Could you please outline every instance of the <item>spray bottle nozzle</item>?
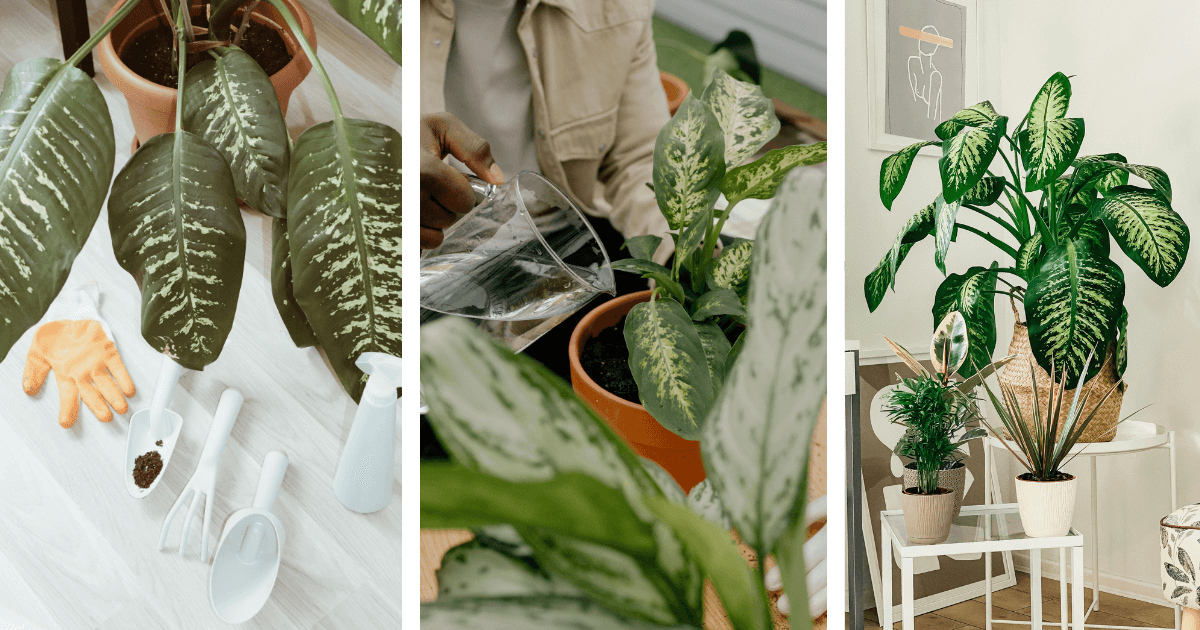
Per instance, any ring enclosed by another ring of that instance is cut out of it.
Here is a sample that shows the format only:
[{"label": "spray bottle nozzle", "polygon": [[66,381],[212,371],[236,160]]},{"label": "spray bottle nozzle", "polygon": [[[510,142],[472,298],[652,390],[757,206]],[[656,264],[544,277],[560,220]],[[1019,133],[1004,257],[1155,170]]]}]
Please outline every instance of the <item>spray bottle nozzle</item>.
[{"label": "spray bottle nozzle", "polygon": [[400,358],[385,353],[373,352],[361,353],[355,364],[366,373],[370,375],[364,391],[362,400],[377,404],[389,402],[396,399],[396,389],[402,385],[402,362]]}]

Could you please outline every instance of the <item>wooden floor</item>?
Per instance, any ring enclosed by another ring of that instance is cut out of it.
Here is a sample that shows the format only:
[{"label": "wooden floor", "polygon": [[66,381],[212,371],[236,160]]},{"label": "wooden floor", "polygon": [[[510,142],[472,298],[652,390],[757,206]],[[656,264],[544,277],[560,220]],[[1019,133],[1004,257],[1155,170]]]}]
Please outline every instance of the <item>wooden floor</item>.
[{"label": "wooden floor", "polygon": [[[1101,608],[1088,616],[1087,624],[1162,628],[1174,628],[1174,609],[1164,605],[1159,605],[1101,592]],[[916,617],[916,630],[977,630],[985,627],[985,604],[983,596]],[[1031,612],[1030,595],[1030,575],[1017,572],[1017,585],[993,594],[993,619],[1029,621]],[[1060,618],[1059,581],[1043,577],[1043,621],[1058,623]],[[873,608],[866,611],[866,628],[879,628],[877,610]],[[1085,605],[1090,604],[1093,590],[1085,587]],[[1001,626],[992,627],[1018,628],[1022,626]],[[896,629],[901,623],[896,619]]]},{"label": "wooden floor", "polygon": [[[194,520],[187,557],[178,557],[179,524],[174,527],[165,552],[155,550],[164,516],[193,472],[222,389],[236,385],[246,400],[220,463],[210,536],[212,546],[231,512],[250,505],[263,457],[274,448],[288,453],[290,465],[274,509],[287,534],[274,595],[246,628],[399,628],[401,579],[399,460],[393,502],[381,512],[364,516],[345,510],[332,495],[333,475],[355,408],[318,352],[293,347],[271,300],[269,274],[271,224],[264,217],[243,213],[249,240],[237,318],[221,358],[202,372],[185,372],[170,404],[185,419],[179,445],[155,493],[140,501],[128,497],[121,474],[128,415],[103,425],[85,408],[72,430],[57,426],[58,391],[51,378],[37,397],[23,395],[20,382],[32,329],[0,364],[0,626],[43,630],[227,628],[212,612],[207,596],[208,566],[199,560],[200,519]],[[334,13],[327,0],[304,0],[317,30],[319,56],[332,77],[346,115],[379,121],[400,129],[400,68],[364,36]],[[117,266],[112,252],[106,213],[102,213],[72,272],[67,288],[94,279],[102,289],[101,315],[107,320],[139,392],[129,403],[132,411],[148,407],[160,359],[139,334],[140,295],[131,277]],[[0,51],[0,75],[29,57],[63,57],[51,0],[5,0],[0,3],[0,29],[6,45]],[[286,121],[293,135],[331,115],[318,78],[311,74],[293,96]],[[115,128],[117,170],[128,160],[133,131],[123,96],[98,72]],[[108,0],[88,0],[93,33],[111,4]]]}]

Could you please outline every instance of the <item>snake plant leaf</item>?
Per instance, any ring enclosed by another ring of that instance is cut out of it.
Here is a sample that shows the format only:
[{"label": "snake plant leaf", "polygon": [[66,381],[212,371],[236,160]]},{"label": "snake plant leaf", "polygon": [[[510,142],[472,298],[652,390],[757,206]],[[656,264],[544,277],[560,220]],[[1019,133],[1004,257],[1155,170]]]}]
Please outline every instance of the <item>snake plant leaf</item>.
[{"label": "snake plant leaf", "polygon": [[732,524],[721,501],[719,496],[713,488],[711,479],[706,478],[697,484],[688,492],[686,503],[691,510],[705,520],[718,527],[723,531],[728,531],[732,528]]},{"label": "snake plant leaf", "polygon": [[218,358],[232,326],[242,280],[247,237],[238,206],[233,177],[223,155],[200,137],[184,130],[155,136],[142,145],[116,177],[108,204],[109,222],[114,253],[120,266],[142,281],[141,335],[152,348],[169,356],[186,369],[201,370]]},{"label": "snake plant leaf", "polygon": [[652,179],[659,208],[672,230],[680,230],[691,222],[695,215],[714,205],[720,193],[715,185],[725,175],[726,167],[724,160],[724,136],[719,123],[709,107],[692,95],[688,95],[674,116],[660,131],[655,142]]},{"label": "snake plant leaf", "polygon": [[613,260],[611,266],[613,270],[637,273],[643,278],[656,280],[657,285],[678,301],[682,302],[684,298],[684,291],[682,286],[673,279],[671,270],[650,260],[638,258]]},{"label": "snake plant leaf", "polygon": [[827,160],[826,142],[820,142],[809,145],[794,145],[770,151],[754,162],[729,170],[720,181],[719,188],[732,205],[746,198],[769,199],[773,197],[780,183],[789,171],[797,166],[818,164]]},{"label": "snake plant leaf", "polygon": [[1121,315],[1118,321],[1117,330],[1118,339],[1116,349],[1117,353],[1116,362],[1116,367],[1118,376],[1123,375],[1127,367],[1128,355],[1127,325],[1128,323],[1128,312],[1126,307],[1122,305]]},{"label": "snake plant leaf", "polygon": [[401,56],[401,32],[402,4],[401,0],[330,0],[330,3],[339,14],[365,34],[391,57],[398,65],[402,65]]},{"label": "snake plant leaf", "polygon": [[182,116],[184,129],[205,139],[225,156],[233,175],[238,196],[252,208],[274,218],[286,218],[286,186],[290,157],[290,139],[274,88],[267,74],[251,56],[236,47],[214,49],[218,57],[200,62],[186,73]]},{"label": "snake plant leaf", "polygon": [[[628,504],[644,522],[655,522],[641,496],[662,493],[630,448],[570,390],[570,386],[528,357],[515,355],[460,318],[444,318],[421,327],[421,365],[430,424],[456,464],[512,482],[546,481],[564,473],[581,473],[625,494]],[[656,552],[651,557],[637,558],[608,547],[524,527],[517,529],[544,569],[564,577],[604,605],[620,613],[667,623],[679,618],[690,618],[690,591],[697,588],[697,568],[683,555],[681,544],[660,524],[655,525]]]},{"label": "snake plant leaf", "polygon": [[1177,277],[1186,259],[1190,243],[1190,229],[1176,211],[1155,191],[1132,186],[1122,186],[1112,190],[1092,206],[1092,212],[1101,219],[1123,251],[1159,286],[1166,287]]},{"label": "snake plant leaf", "polygon": [[1087,239],[1077,239],[1048,248],[1039,268],[1028,285],[1025,300],[1025,308],[1032,351],[1039,365],[1049,371],[1052,363],[1065,382],[1076,382],[1090,354],[1095,351],[1088,376],[1094,375],[1102,365],[1122,307],[1125,293],[1125,283],[1122,270],[1099,250],[1099,246]]},{"label": "snake plant leaf", "polygon": [[441,566],[437,571],[438,600],[485,598],[527,597],[540,595],[574,597],[584,597],[583,593],[566,581],[548,574],[527,562],[525,558],[509,554],[479,539],[474,539],[451,548],[443,555]]},{"label": "snake plant leaf", "polygon": [[[892,250],[889,250],[874,270],[864,278],[864,292],[870,312],[874,311],[880,304],[889,286],[894,286],[895,277],[892,271]],[[902,245],[897,253],[896,268],[902,262],[915,243],[907,243]]]},{"label": "snake plant leaf", "polygon": [[272,241],[272,293],[277,309],[294,344],[299,348],[315,346],[317,342],[316,336],[295,299],[292,282],[292,269],[290,261],[290,247],[286,222],[282,219],[274,219]]},{"label": "snake plant leaf", "polygon": [[994,121],[999,115],[989,101],[985,101],[961,110],[935,128],[935,134],[944,141],[956,136],[965,126],[980,127]]},{"label": "snake plant leaf", "polygon": [[40,320],[65,283],[73,263],[90,234],[107,194],[115,159],[113,128],[106,101],[95,83],[81,71],[58,60],[41,58],[20,61],[7,73],[0,95],[0,360],[25,331]]},{"label": "snake plant leaf", "polygon": [[969,191],[965,193],[960,201],[961,205],[972,205],[984,207],[994,204],[999,199],[1000,195],[1004,192],[1006,179],[1000,176],[985,176],[980,180],[978,184]]},{"label": "snake plant leaf", "polygon": [[1056,180],[1073,162],[1082,144],[1085,128],[1083,119],[1065,119],[1071,94],[1070,80],[1061,72],[1057,72],[1046,81],[1035,97],[1028,114],[1026,127],[1018,133],[1016,140],[1026,167],[1026,192],[1042,189]]},{"label": "snake plant leaf", "polygon": [[913,244],[934,233],[935,229],[935,214],[937,203],[935,199],[935,203],[930,204],[910,217],[895,238],[889,256],[889,268],[891,279],[891,286],[894,290],[896,273],[903,258],[901,251],[905,244]]},{"label": "snake plant leaf", "polygon": [[693,320],[698,322],[721,315],[731,315],[739,319],[744,320],[748,314],[735,290],[722,288],[706,292],[695,301],[692,317]]},{"label": "snake plant leaf", "polygon": [[724,250],[709,266],[708,275],[708,285],[714,289],[726,288],[732,289],[741,297],[745,296],[749,288],[750,280],[751,261],[754,245],[753,241],[742,239],[738,239]]},{"label": "snake plant leaf", "polygon": [[315,125],[302,133],[293,147],[288,192],[288,224],[294,294],[347,393],[357,402],[368,377],[353,363],[362,352],[380,352],[401,356],[401,134],[386,125],[363,120],[345,119]]},{"label": "snake plant leaf", "polygon": [[785,182],[758,230],[748,308],[753,325],[744,332],[745,344],[702,431],[701,450],[706,470],[741,538],[760,554],[771,550],[796,512],[803,509],[809,446],[826,388],[827,259],[826,240],[826,184],[823,172],[811,169],[795,171]]},{"label": "snake plant leaf", "polygon": [[628,250],[633,258],[651,260],[653,255],[663,240],[661,236],[653,235],[643,235],[630,238],[625,240],[623,247]]},{"label": "snake plant leaf", "polygon": [[989,364],[996,345],[997,335],[995,316],[995,291],[997,280],[997,263],[993,262],[990,268],[974,266],[962,274],[950,274],[937,289],[932,310],[934,323],[942,322],[952,312],[960,313],[965,324],[967,339],[967,354],[964,362],[956,371],[963,379],[972,377],[978,368]]},{"label": "snake plant leaf", "polygon": [[714,322],[697,322],[695,326],[701,342],[714,391],[719,391],[724,382],[726,374],[726,361],[731,349],[731,345],[723,330]]},{"label": "snake plant leaf", "polygon": [[1007,117],[999,116],[992,121],[978,127],[967,126],[943,143],[943,155],[938,162],[942,185],[942,193],[948,203],[958,201],[962,196],[976,186],[986,173],[999,147],[1000,139],[1004,136],[1007,126]]},{"label": "snake plant leaf", "polygon": [[1032,274],[1040,265],[1038,264],[1043,250],[1041,232],[1034,232],[1029,239],[1024,242],[1019,249],[1015,266],[1019,275],[1028,282],[1032,278]]},{"label": "snake plant leaf", "polygon": [[892,210],[892,204],[902,190],[915,158],[921,149],[928,146],[942,146],[942,142],[932,141],[923,141],[906,147],[884,159],[880,169],[880,181],[879,188],[881,200],[888,210]]},{"label": "snake plant leaf", "polygon": [[699,630],[699,625],[672,625],[668,627],[619,615],[596,602],[585,598],[557,596],[530,596],[532,597],[450,599],[421,604],[420,618],[422,630],[462,630],[474,628],[487,628],[491,630],[561,630],[566,627],[575,630]]},{"label": "snake plant leaf", "polygon": [[966,322],[961,313],[956,310],[948,312],[935,329],[931,342],[930,350],[931,362],[936,372],[940,374],[950,375],[958,371],[966,361],[969,347]]},{"label": "snake plant leaf", "polygon": [[940,194],[935,201],[934,208],[935,220],[934,236],[935,244],[935,264],[942,273],[946,274],[945,260],[951,242],[956,234],[956,221],[960,203],[956,202],[947,203]]},{"label": "snake plant leaf", "polygon": [[761,87],[752,83],[737,80],[722,70],[714,70],[710,75],[712,80],[704,89],[700,100],[707,105],[720,125],[724,139],[724,162],[728,170],[741,165],[764,145],[778,134],[781,123],[775,114],[773,102],[764,95]]},{"label": "snake plant leaf", "polygon": [[629,350],[629,366],[638,388],[642,403],[650,414],[664,427],[688,441],[698,439],[704,420],[713,404],[714,390],[700,336],[686,311],[675,299],[663,298],[635,305],[627,316],[624,333]]}]

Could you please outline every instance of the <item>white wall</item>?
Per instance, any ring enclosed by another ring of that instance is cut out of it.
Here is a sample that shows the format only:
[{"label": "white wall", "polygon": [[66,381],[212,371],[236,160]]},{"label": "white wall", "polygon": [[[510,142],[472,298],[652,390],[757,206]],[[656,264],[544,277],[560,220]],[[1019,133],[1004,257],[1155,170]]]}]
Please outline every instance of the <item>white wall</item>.
[{"label": "white wall", "polygon": [[[1057,70],[1072,77],[1073,96],[1068,116],[1085,118],[1087,130],[1081,155],[1118,151],[1135,163],[1159,166],[1169,172],[1174,188],[1174,207],[1200,235],[1200,82],[1200,51],[1194,35],[1200,30],[1200,14],[1178,3],[1102,3],[1079,0],[1003,0],[995,30],[1000,36],[1000,94],[988,96],[1013,122],[1022,117],[1040,85]],[[907,186],[889,213],[880,202],[877,188],[879,165],[887,153],[867,150],[867,92],[864,1],[847,1],[846,120],[847,337],[861,340],[864,356],[885,352],[881,332],[912,348],[927,344],[933,325],[930,307],[941,275],[933,264],[931,238],[915,247],[899,273],[896,293],[889,293],[874,314],[868,313],[861,282],[884,254],[905,219],[935,198],[939,189],[936,158],[918,157]],[[1130,346],[1124,414],[1153,403],[1138,419],[1156,422],[1176,431],[1181,445],[1179,460],[1180,502],[1200,503],[1200,477],[1193,473],[1200,449],[1199,376],[1192,365],[1200,356],[1200,251],[1193,251],[1179,278],[1166,290],[1156,286],[1114,246],[1115,258],[1126,274]],[[1164,451],[1099,460],[1101,568],[1128,591],[1159,591],[1158,520],[1169,512],[1169,470]],[[972,234],[962,234],[949,253],[947,269],[960,272],[973,264],[987,264],[1002,253]],[[1072,472],[1082,477],[1074,524],[1086,533],[1092,526],[1086,500],[1091,482],[1085,465],[1074,464]],[[997,300],[999,338],[997,356],[1003,355],[1011,336],[1012,318],[1005,302]]]},{"label": "white wall", "polygon": [[826,89],[826,0],[656,0],[656,13],[668,20],[715,42],[722,41],[730,30],[739,29],[751,34],[760,63],[779,73],[824,93]]}]

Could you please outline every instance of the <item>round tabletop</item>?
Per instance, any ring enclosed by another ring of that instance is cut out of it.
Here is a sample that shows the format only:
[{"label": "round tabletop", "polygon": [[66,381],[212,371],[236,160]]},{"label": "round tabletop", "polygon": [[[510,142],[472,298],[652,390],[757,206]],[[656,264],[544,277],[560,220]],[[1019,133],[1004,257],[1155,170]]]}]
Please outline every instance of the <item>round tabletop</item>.
[{"label": "round tabletop", "polygon": [[[1161,447],[1169,443],[1170,433],[1164,426],[1149,422],[1127,420],[1119,424],[1113,440],[1109,442],[1077,443],[1070,451],[1070,455],[1096,456],[1129,453]],[[983,438],[987,447],[1003,448],[1006,444],[1011,449],[1019,451],[1015,442],[989,435]]]}]

